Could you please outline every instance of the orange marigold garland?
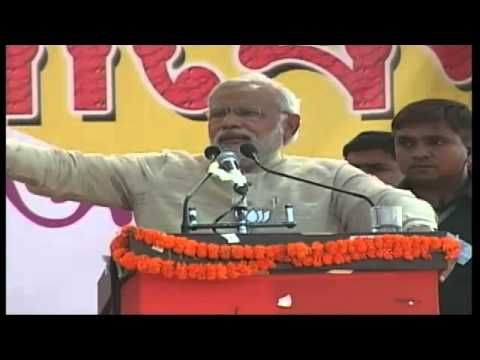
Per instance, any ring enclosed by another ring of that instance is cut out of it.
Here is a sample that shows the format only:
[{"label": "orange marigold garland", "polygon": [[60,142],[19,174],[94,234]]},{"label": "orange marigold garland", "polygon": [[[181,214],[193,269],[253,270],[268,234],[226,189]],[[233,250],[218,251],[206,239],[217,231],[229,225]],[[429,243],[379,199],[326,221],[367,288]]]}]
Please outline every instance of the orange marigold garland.
[{"label": "orange marigold garland", "polygon": [[[128,271],[160,275],[166,278],[209,280],[229,279],[253,275],[260,271],[274,269],[277,263],[286,263],[298,267],[319,267],[337,264],[342,264],[369,259],[393,260],[398,259],[412,260],[420,258],[430,260],[433,252],[444,252],[446,261],[456,259],[460,253],[460,243],[449,237],[439,237],[412,235],[385,234],[373,236],[360,236],[350,239],[343,239],[325,242],[315,241],[310,244],[299,242],[285,244],[263,245],[221,245],[201,242],[183,237],[170,235],[154,230],[144,229],[126,225],[111,243],[111,252],[113,260]],[[201,263],[183,263],[145,255],[137,255],[130,251],[128,244],[129,234],[148,245],[173,251],[174,253],[192,258],[213,260],[217,262]]]}]

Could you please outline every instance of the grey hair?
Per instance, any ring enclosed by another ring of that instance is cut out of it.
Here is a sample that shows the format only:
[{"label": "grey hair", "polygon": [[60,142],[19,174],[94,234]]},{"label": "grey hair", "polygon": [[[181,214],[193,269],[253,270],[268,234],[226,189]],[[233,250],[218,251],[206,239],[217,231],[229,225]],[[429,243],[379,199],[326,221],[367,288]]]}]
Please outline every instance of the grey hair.
[{"label": "grey hair", "polygon": [[277,91],[281,96],[281,100],[283,108],[282,110],[291,114],[300,115],[300,99],[297,98],[293,92],[283,85],[261,73],[247,73],[238,77],[224,81],[219,84],[214,88],[209,97],[210,98],[220,89],[225,87],[238,85],[243,83],[248,84],[254,84],[262,86],[269,86]]},{"label": "grey hair", "polygon": [[[233,86],[237,86],[241,84],[253,84],[263,86],[268,86],[276,90],[280,94],[280,98],[282,105],[282,111],[286,112],[286,113],[300,116],[300,108],[301,100],[295,96],[295,94],[289,89],[277,81],[274,80],[261,73],[245,73],[238,77],[223,81],[214,88],[210,94],[209,99],[213,97],[216,92],[225,87]],[[293,135],[285,145],[287,145],[297,140],[299,132],[298,128]]]}]

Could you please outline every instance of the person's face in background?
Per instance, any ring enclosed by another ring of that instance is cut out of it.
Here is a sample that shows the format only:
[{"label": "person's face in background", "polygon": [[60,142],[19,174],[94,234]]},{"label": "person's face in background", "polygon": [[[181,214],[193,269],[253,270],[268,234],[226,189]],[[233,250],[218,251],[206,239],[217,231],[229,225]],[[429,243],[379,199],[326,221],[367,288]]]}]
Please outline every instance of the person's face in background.
[{"label": "person's face in background", "polygon": [[410,183],[426,184],[452,180],[463,176],[467,160],[467,150],[460,135],[450,128],[445,121],[440,121],[436,122],[412,122],[407,124],[402,128],[394,131],[394,138],[396,158],[401,170],[404,174]]},{"label": "person's face in background", "polygon": [[391,154],[381,149],[371,149],[373,150],[352,151],[346,156],[346,160],[352,165],[367,173],[375,176],[385,183],[394,186],[399,184],[403,177],[398,164]]}]

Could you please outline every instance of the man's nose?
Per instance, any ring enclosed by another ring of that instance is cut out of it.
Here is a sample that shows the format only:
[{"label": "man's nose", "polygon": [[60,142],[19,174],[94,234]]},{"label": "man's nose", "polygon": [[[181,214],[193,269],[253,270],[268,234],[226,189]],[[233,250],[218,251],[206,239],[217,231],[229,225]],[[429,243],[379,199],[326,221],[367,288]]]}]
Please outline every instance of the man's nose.
[{"label": "man's nose", "polygon": [[423,145],[418,145],[414,147],[413,152],[413,157],[417,159],[423,159],[428,158],[432,156],[432,152],[430,148],[430,147]]},{"label": "man's nose", "polygon": [[222,122],[222,127],[225,128],[241,128],[242,126],[242,121],[239,116],[234,113],[230,111],[225,116]]}]

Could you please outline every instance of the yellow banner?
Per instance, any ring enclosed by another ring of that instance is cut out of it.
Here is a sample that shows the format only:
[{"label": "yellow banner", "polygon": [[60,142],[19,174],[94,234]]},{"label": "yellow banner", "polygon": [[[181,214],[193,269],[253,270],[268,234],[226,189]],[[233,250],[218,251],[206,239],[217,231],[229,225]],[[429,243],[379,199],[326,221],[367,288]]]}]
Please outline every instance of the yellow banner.
[{"label": "yellow banner", "polygon": [[[165,149],[184,149],[191,152],[202,152],[208,142],[206,122],[201,118],[208,90],[220,80],[237,76],[248,71],[261,71],[281,82],[293,91],[302,101],[302,121],[300,139],[285,150],[288,154],[340,158],[343,145],[358,133],[365,130],[388,130],[393,115],[408,103],[425,98],[445,98],[457,100],[471,106],[471,47],[463,45],[426,45],[240,46],[181,45],[130,46],[96,45],[89,46],[9,46],[7,53],[7,119],[18,130],[60,147],[88,152],[115,153],[154,151]],[[22,82],[19,74],[23,68],[23,73],[30,71],[30,88]]]}]

